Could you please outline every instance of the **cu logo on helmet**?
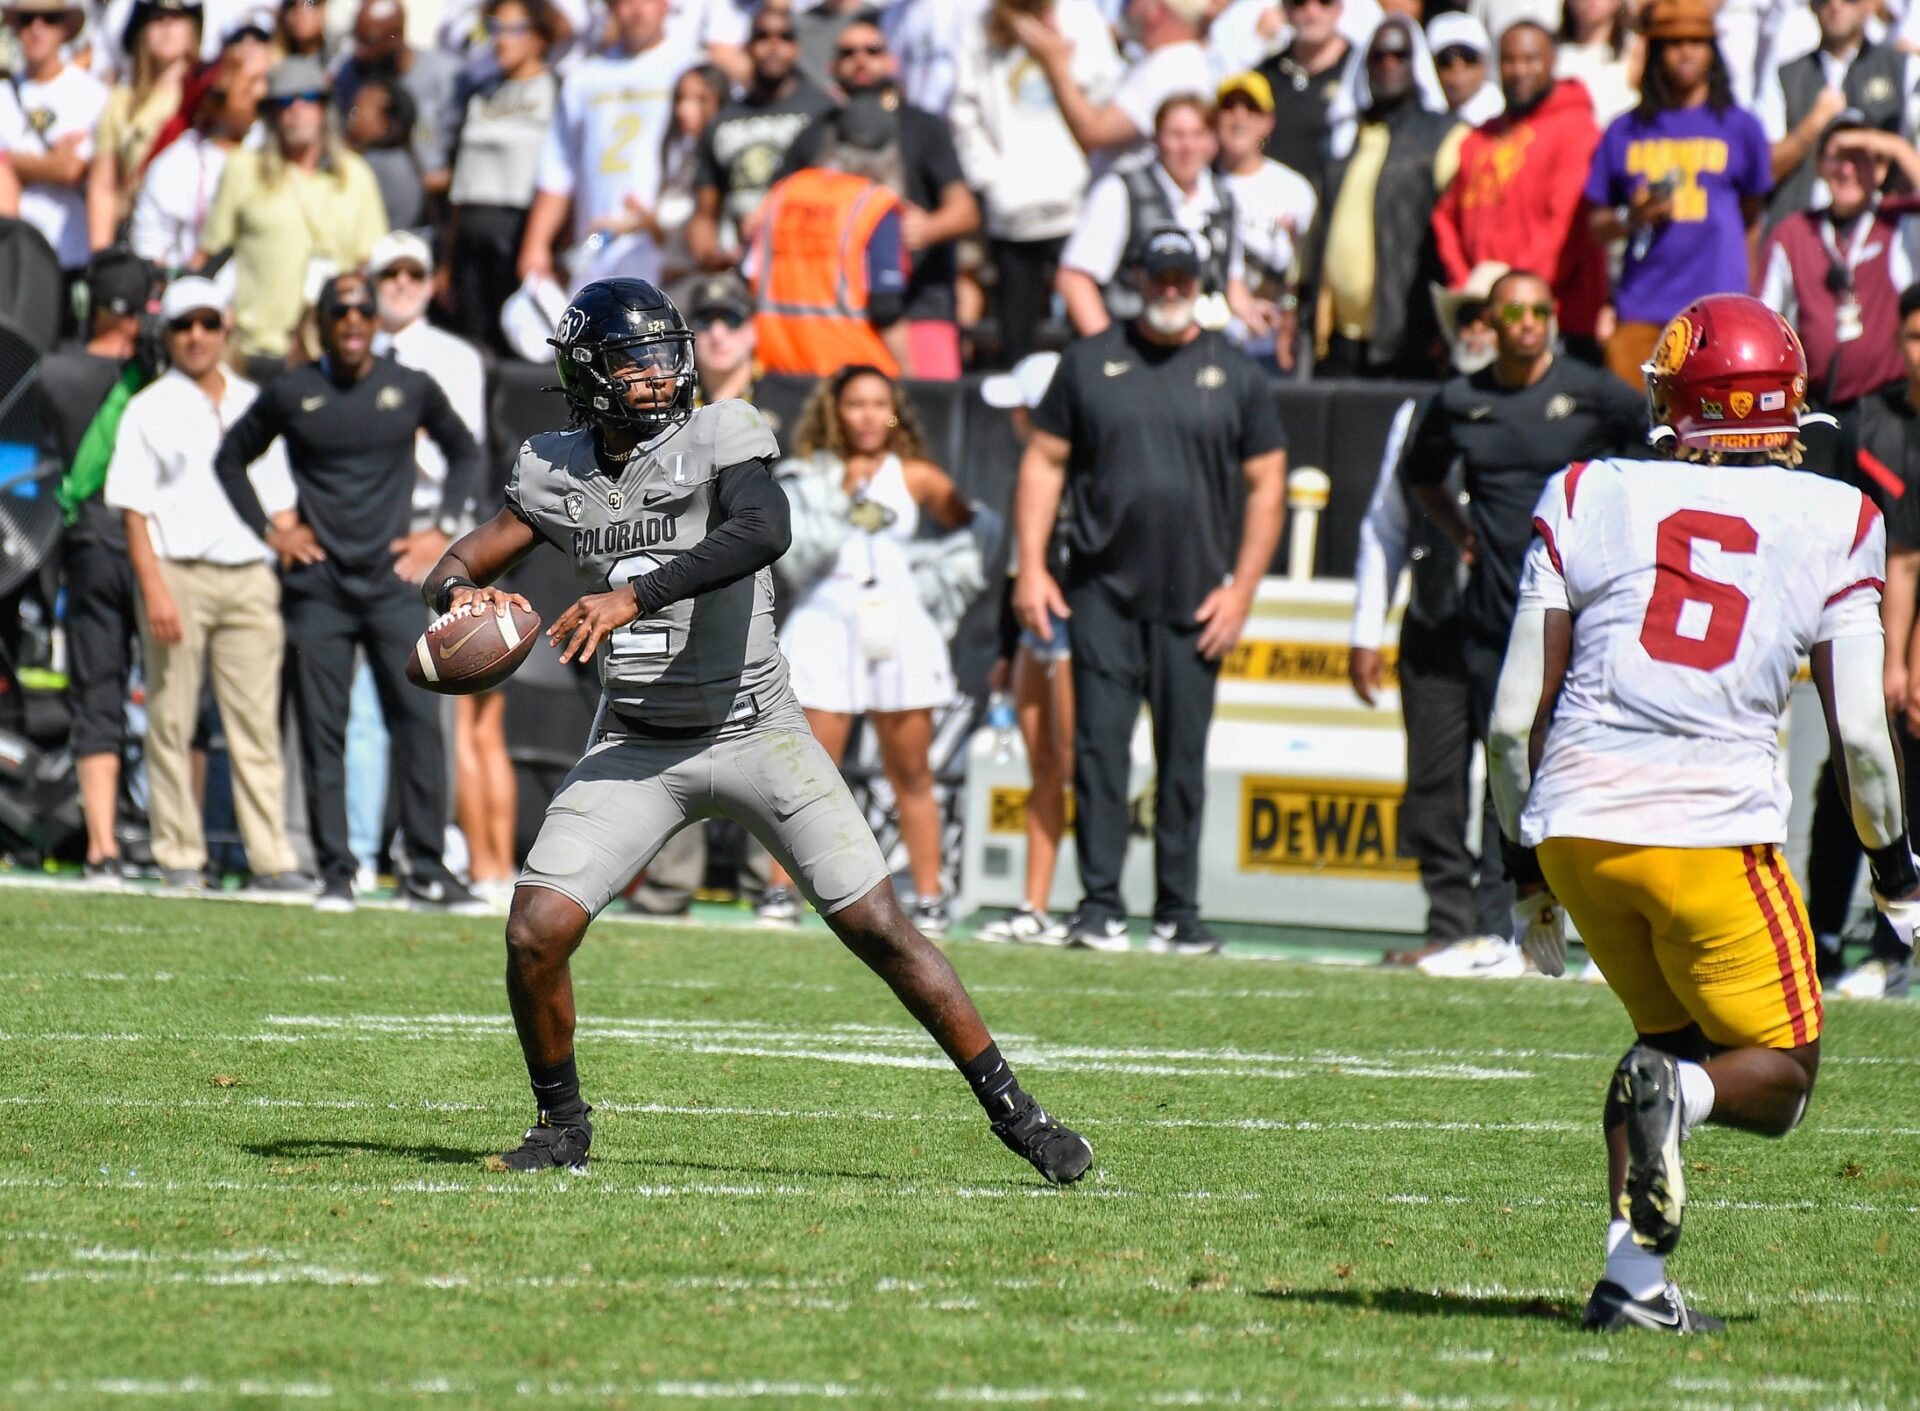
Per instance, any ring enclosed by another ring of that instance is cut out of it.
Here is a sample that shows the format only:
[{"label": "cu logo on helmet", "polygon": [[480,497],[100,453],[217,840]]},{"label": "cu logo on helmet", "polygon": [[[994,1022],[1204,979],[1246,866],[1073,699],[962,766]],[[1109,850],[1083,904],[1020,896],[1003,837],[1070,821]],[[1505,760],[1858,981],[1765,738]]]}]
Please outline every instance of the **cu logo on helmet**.
[{"label": "cu logo on helmet", "polygon": [[563,313],[556,331],[558,339],[562,342],[573,342],[585,331],[588,321],[587,313],[577,306],[568,306]]}]

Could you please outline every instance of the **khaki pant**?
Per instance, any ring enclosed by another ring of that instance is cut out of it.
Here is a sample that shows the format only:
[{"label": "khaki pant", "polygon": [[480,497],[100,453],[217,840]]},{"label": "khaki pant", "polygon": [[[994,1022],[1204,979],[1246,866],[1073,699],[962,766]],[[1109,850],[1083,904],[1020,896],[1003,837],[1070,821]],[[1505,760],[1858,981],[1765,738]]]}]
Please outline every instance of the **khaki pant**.
[{"label": "khaki pant", "polygon": [[284,825],[284,762],[279,724],[281,672],[284,644],[278,579],[265,564],[227,566],[203,562],[161,560],[158,566],[181,619],[182,641],[169,647],[153,640],[143,599],[140,612],[146,668],[148,729],[146,748],[154,858],[165,869],[200,870],[207,857],[200,807],[193,789],[191,751],[204,671],[209,670],[231,761],[235,809],[250,868],[259,876],[295,870],[297,862]]}]

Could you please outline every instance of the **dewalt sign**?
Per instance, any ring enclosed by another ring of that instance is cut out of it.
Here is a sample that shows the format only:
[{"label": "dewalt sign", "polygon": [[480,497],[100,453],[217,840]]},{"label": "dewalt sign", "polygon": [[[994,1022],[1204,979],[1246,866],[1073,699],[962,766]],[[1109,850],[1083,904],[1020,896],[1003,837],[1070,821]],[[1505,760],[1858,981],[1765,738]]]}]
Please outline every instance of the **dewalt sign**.
[{"label": "dewalt sign", "polygon": [[[1244,640],[1225,657],[1221,670],[1221,680],[1260,684],[1348,686],[1349,648],[1343,644]],[[1392,646],[1383,647],[1382,685],[1390,687],[1398,686],[1397,653]]]},{"label": "dewalt sign", "polygon": [[1415,861],[1397,856],[1397,834],[1402,785],[1249,775],[1242,778],[1240,816],[1240,866],[1243,871],[1294,873],[1365,878],[1393,878],[1417,873]]}]

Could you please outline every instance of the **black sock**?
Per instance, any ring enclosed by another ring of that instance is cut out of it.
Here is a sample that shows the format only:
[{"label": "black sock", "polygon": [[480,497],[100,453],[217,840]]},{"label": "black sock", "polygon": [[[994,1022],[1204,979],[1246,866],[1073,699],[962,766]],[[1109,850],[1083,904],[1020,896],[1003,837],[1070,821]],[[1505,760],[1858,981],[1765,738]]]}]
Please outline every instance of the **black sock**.
[{"label": "black sock", "polygon": [[990,1118],[997,1121],[1021,1111],[1031,1101],[1002,1057],[996,1043],[991,1043],[979,1055],[960,1066],[960,1070],[969,1082],[976,1097]]},{"label": "black sock", "polygon": [[575,1059],[571,1055],[560,1063],[549,1065],[527,1064],[537,1110],[554,1126],[571,1126],[583,1124],[589,1109],[581,1097]]}]

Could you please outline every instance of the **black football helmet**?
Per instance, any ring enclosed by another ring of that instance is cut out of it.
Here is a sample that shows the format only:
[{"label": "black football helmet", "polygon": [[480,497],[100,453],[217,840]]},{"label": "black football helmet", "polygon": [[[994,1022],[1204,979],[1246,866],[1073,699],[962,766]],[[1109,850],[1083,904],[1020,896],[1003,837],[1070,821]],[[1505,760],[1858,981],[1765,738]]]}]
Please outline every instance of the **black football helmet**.
[{"label": "black football helmet", "polygon": [[[690,419],[698,390],[692,334],[671,299],[651,282],[635,278],[616,278],[592,282],[580,290],[566,308],[549,343],[555,347],[560,389],[571,405],[576,423],[634,427],[648,438]],[[631,398],[636,387],[644,383],[657,389],[670,381],[673,391],[660,400],[637,404]]]}]

